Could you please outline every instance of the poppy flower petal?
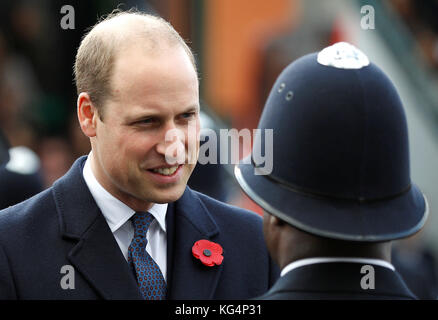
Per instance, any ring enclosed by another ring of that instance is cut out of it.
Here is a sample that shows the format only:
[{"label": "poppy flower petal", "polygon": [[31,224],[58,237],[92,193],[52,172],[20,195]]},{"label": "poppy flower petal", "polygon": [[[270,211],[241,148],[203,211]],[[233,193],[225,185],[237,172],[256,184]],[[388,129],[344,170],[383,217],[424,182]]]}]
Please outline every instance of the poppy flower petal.
[{"label": "poppy flower petal", "polygon": [[211,258],[207,258],[201,257],[201,259],[200,259],[203,264],[207,266],[214,266],[214,263]]},{"label": "poppy flower petal", "polygon": [[223,260],[223,256],[221,255],[215,255],[213,259],[212,259],[213,261],[216,265],[220,265],[221,264]]},{"label": "poppy flower petal", "polygon": [[203,239],[198,241],[194,244],[192,248],[192,252],[193,256],[201,261],[204,265],[209,266],[219,265],[223,262],[223,257],[222,255],[223,251],[222,247],[218,244],[205,239]]}]

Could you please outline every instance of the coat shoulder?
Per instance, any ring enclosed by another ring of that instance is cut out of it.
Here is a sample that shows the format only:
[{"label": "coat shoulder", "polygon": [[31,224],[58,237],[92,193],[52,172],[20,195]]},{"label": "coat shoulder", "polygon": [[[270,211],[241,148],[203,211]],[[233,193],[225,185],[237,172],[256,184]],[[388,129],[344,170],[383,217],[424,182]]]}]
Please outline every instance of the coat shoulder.
[{"label": "coat shoulder", "polygon": [[261,216],[254,212],[232,205],[219,201],[206,195],[196,191],[193,191],[198,197],[208,210],[211,213],[216,217],[219,214],[222,218],[236,220],[248,223],[251,225],[258,226],[263,222]]},{"label": "coat shoulder", "polygon": [[226,231],[226,233],[234,238],[239,238],[250,239],[256,243],[260,243],[264,249],[263,229],[261,216],[254,212],[221,202],[199,192],[193,191],[200,201],[203,206],[205,207],[221,230]]},{"label": "coat shoulder", "polygon": [[44,219],[43,216],[53,212],[55,206],[52,194],[52,188],[49,188],[20,203],[9,207],[0,211],[0,235],[5,235],[7,239],[12,237],[7,236],[13,231],[15,235],[21,231],[19,230],[28,230],[27,234],[33,230],[37,230],[39,224],[43,223]]}]

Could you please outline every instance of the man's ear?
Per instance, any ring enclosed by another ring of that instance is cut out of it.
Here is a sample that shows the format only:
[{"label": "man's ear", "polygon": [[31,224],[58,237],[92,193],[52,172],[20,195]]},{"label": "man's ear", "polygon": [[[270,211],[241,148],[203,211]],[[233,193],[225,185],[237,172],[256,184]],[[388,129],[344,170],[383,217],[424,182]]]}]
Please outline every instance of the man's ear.
[{"label": "man's ear", "polygon": [[77,102],[77,114],[80,126],[84,134],[90,138],[96,136],[96,125],[98,114],[97,110],[91,100],[89,94],[85,92],[81,92],[78,97]]}]

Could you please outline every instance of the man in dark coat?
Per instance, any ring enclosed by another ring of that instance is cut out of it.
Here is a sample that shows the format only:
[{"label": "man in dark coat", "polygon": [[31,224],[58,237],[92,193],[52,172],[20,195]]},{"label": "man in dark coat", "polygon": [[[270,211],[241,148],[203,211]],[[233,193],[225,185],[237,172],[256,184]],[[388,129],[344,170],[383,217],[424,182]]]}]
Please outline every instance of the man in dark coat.
[{"label": "man in dark coat", "polygon": [[[254,148],[267,147],[263,135],[266,130],[273,130],[272,171],[266,172],[257,158],[245,159],[235,169],[235,175],[243,190],[264,209],[264,233],[269,251],[282,270],[280,280],[260,299],[415,299],[391,263],[391,240],[409,236],[422,229],[428,214],[427,201],[419,189],[410,179],[407,125],[403,107],[395,88],[385,74],[358,49],[348,43],[338,43],[317,53],[307,55],[290,64],[280,75],[271,91],[259,124],[260,134]],[[260,154],[258,149],[252,153]]]},{"label": "man in dark coat", "polygon": [[77,111],[81,129],[90,139],[92,150],[88,156],[79,158],[68,172],[50,188],[26,201],[0,212],[0,299],[245,299],[260,295],[268,289],[277,277],[278,269],[270,259],[263,239],[261,218],[253,213],[224,204],[189,189],[186,184],[196,163],[199,145],[199,104],[198,81],[194,59],[190,50],[174,29],[164,19],[133,12],[113,14],[99,23],[85,36],[78,50],[75,66],[75,78],[78,92]]}]

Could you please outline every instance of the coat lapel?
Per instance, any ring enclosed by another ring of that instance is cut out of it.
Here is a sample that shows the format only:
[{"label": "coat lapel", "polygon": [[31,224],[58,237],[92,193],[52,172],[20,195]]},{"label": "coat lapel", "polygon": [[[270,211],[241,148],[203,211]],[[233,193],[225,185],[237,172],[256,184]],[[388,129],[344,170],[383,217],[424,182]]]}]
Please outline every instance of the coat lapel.
[{"label": "coat lapel", "polygon": [[176,300],[187,299],[212,299],[219,281],[223,266],[226,262],[226,258],[224,255],[224,262],[218,266],[209,267],[202,264],[201,261],[193,257],[191,249],[195,242],[202,239],[206,239],[215,242],[219,233],[219,229],[211,216],[197,195],[187,187],[182,197],[177,201],[169,205],[166,218],[168,235],[168,249],[167,254],[168,260],[168,298]]},{"label": "coat lapel", "polygon": [[98,208],[82,176],[82,169],[87,157],[82,157],[76,161],[68,173],[54,184],[53,193],[58,212],[61,231],[64,239],[70,239],[77,242],[68,254],[68,258],[74,267],[104,299],[142,299],[132,272],[123,256],[117,243],[102,214]]}]

